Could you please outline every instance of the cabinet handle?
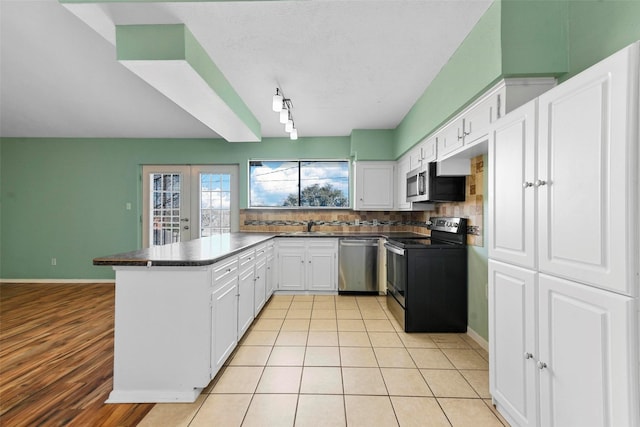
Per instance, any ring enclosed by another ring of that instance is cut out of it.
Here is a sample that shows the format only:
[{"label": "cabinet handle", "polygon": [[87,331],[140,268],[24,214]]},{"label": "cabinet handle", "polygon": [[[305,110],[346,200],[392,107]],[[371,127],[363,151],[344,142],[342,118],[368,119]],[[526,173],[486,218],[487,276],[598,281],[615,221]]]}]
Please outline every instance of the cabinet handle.
[{"label": "cabinet handle", "polygon": [[526,188],[531,187],[534,185],[533,183],[529,182],[524,182],[522,185],[522,187],[526,189]]},{"label": "cabinet handle", "polygon": [[[463,128],[462,135],[461,137],[460,132],[460,128],[458,128],[457,131],[457,138],[458,140],[462,140],[464,137],[464,130]],[[463,124],[464,126],[464,121]]]},{"label": "cabinet handle", "polygon": [[533,357],[533,355],[531,353],[527,352],[525,353],[524,354],[524,358],[528,360],[528,359],[532,359]]},{"label": "cabinet handle", "polygon": [[536,180],[536,181],[534,185],[537,187],[543,186],[547,184],[547,182],[543,180],[539,180],[540,179]]},{"label": "cabinet handle", "polygon": [[466,131],[466,119],[463,119],[463,136],[467,136],[471,134],[472,130],[472,123],[473,122],[469,121],[469,132]]},{"label": "cabinet handle", "polygon": [[226,272],[231,272],[231,268],[227,268]]},{"label": "cabinet handle", "polygon": [[544,362],[538,361],[537,364],[538,369],[542,370],[543,369],[547,368],[547,364]]}]

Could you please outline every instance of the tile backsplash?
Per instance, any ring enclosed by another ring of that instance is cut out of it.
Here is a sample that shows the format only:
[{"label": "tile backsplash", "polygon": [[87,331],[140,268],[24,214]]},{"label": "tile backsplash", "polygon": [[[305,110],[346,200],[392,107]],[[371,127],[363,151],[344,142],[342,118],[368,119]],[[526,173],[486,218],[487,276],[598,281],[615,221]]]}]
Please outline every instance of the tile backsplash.
[{"label": "tile backsplash", "polygon": [[370,211],[295,209],[240,209],[240,230],[246,232],[288,232],[305,231],[308,221],[314,221],[313,231],[337,232],[412,231],[418,233],[429,234],[426,222],[433,216],[459,216],[468,218],[468,245],[483,246],[483,178],[484,170],[483,157],[479,156],[471,160],[471,166],[472,174],[466,178],[466,200],[462,202],[436,203],[436,210],[423,212],[395,211]]}]

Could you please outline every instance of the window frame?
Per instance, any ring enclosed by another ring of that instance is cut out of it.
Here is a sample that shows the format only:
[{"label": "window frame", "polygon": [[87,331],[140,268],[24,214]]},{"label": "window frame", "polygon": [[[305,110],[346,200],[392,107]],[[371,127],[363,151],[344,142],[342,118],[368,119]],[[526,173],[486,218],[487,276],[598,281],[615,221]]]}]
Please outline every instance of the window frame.
[{"label": "window frame", "polygon": [[[352,174],[351,161],[348,159],[298,159],[276,158],[271,159],[259,158],[254,159],[248,159],[247,164],[247,208],[255,210],[345,210],[351,210],[352,200],[351,194],[352,192]],[[252,192],[251,185],[251,164],[254,162],[290,162],[298,164],[298,206],[251,206],[251,196]],[[347,205],[345,206],[304,206],[300,205],[300,197],[302,189],[300,184],[301,178],[301,165],[306,162],[317,163],[327,162],[344,163],[347,168]]]}]

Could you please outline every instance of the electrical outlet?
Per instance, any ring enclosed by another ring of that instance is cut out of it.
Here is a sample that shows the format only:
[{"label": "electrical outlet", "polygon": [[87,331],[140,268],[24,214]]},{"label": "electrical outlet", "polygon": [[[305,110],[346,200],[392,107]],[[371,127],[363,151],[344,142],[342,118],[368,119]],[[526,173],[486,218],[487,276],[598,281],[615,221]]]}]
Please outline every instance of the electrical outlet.
[{"label": "electrical outlet", "polygon": [[54,258],[51,258],[51,264],[52,266],[56,266],[57,264],[57,260],[54,256]]},{"label": "electrical outlet", "polygon": [[377,219],[373,219],[373,226],[378,226],[378,221]]},{"label": "electrical outlet", "polygon": [[355,219],[355,225],[358,226],[360,225],[360,221],[359,219]]},{"label": "electrical outlet", "polygon": [[132,209],[132,205],[131,202],[126,202],[125,204],[125,208],[126,210],[130,210]]}]

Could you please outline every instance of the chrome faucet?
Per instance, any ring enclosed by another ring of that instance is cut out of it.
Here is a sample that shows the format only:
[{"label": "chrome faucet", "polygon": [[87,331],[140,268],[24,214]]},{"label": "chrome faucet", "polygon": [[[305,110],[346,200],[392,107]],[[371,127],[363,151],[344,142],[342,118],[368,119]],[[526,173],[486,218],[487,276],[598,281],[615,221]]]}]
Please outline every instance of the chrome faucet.
[{"label": "chrome faucet", "polygon": [[307,223],[307,232],[311,232],[312,230],[312,228],[314,224],[313,220],[309,220]]}]

